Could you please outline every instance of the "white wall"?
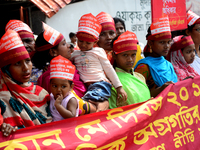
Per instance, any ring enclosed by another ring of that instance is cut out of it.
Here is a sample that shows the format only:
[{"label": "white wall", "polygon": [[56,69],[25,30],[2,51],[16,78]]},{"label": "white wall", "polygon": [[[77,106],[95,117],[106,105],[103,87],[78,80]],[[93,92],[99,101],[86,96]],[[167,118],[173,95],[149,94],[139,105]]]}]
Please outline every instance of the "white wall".
[{"label": "white wall", "polygon": [[46,19],[46,23],[63,34],[68,42],[69,40],[69,32],[77,32],[78,26],[78,22],[80,18],[82,15],[87,13],[91,13],[96,16],[96,15],[102,11],[109,13],[112,17],[118,17],[122,18],[125,22],[127,30],[132,31],[137,35],[139,41],[143,43],[144,44],[146,44],[146,38],[145,38],[147,31],[148,28],[151,23],[151,9],[150,0],[86,0],[84,1],[72,4],[66,6],[62,9],[58,10],[60,11],[52,17]]}]

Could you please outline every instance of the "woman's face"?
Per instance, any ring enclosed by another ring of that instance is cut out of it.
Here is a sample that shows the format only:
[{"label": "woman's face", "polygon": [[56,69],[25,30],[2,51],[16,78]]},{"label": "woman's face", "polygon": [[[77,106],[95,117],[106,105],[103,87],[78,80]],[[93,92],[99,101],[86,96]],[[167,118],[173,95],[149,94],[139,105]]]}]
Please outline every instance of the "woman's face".
[{"label": "woman's face", "polygon": [[22,60],[14,64],[11,64],[9,68],[9,71],[14,80],[15,80],[22,83],[28,82],[30,79],[32,67],[32,63],[30,58],[29,58]]},{"label": "woman's face", "polygon": [[107,30],[102,32],[101,32],[99,36],[99,40],[97,44],[99,44],[97,45],[105,50],[112,50],[111,44],[112,40],[116,37],[116,32],[113,30]]},{"label": "woman's face", "polygon": [[121,22],[117,22],[115,25],[117,35],[120,35],[125,32],[125,29],[122,23]]},{"label": "woman's face", "polygon": [[128,51],[122,52],[118,54],[114,54],[114,57],[113,58],[115,59],[117,67],[120,68],[125,71],[130,73],[131,69],[132,69],[135,62],[137,50],[130,50]]},{"label": "woman's face", "polygon": [[192,30],[193,31],[188,31],[188,35],[190,35],[192,37],[193,41],[195,44],[196,45],[198,45],[199,47],[200,43],[200,24],[195,24],[195,25]]},{"label": "woman's face", "polygon": [[154,57],[167,56],[167,55],[169,51],[171,46],[171,41],[173,41],[169,38],[170,39],[166,39],[155,41],[151,41],[151,40],[148,42],[150,47],[152,48],[152,53],[150,55]]},{"label": "woman's face", "polygon": [[63,40],[58,44],[57,51],[57,56],[60,55],[67,59],[69,59],[71,57],[71,53],[70,44],[67,43],[63,37]]},{"label": "woman's face", "polygon": [[195,56],[195,45],[193,44],[191,45],[190,45],[184,48],[182,53],[183,53],[184,58],[187,63],[189,64],[193,63]]},{"label": "woman's face", "polygon": [[32,38],[22,38],[22,41],[25,47],[28,52],[29,53],[33,51],[35,51],[35,40]]}]

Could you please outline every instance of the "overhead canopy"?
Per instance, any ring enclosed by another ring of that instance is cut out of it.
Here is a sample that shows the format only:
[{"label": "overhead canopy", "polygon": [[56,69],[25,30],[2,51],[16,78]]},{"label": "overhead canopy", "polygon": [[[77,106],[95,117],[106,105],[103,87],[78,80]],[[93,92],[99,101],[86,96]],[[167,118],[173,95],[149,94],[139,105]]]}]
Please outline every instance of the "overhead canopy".
[{"label": "overhead canopy", "polygon": [[63,8],[73,0],[29,0],[33,3],[43,12],[44,12],[46,16],[50,18],[59,11],[59,9]]}]

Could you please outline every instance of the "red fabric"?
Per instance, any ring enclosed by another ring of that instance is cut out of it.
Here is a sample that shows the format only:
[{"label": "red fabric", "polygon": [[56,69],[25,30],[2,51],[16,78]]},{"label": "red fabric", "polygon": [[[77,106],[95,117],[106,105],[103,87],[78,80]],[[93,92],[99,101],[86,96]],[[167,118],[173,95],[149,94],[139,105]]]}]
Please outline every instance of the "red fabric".
[{"label": "red fabric", "polygon": [[173,51],[177,50],[182,49],[190,45],[194,44],[193,40],[192,40],[191,36],[187,36],[183,38],[182,39],[183,35],[180,36],[176,37],[173,39],[177,38],[177,42],[176,40],[171,46],[170,50]]},{"label": "red fabric", "polygon": [[195,150],[199,149],[199,142],[200,138],[199,133],[200,120],[199,113],[199,107],[200,103],[199,98],[199,94],[200,76],[193,79],[188,79],[168,86],[156,97],[143,103],[139,103],[95,113],[73,118],[41,125],[36,127],[31,127],[19,130],[8,137],[0,135],[0,149],[42,149],[57,150],[61,149],[74,150],[92,150],[96,149],[103,150],[107,149],[128,150],[173,150],[177,149],[180,150]]},{"label": "red fabric", "polygon": [[82,41],[93,42],[94,42],[99,38],[96,38],[93,36],[84,32],[78,32],[76,35],[77,38]]},{"label": "red fabric", "polygon": [[[13,126],[20,126],[24,125],[26,127],[38,125],[42,123],[39,119],[46,119],[46,122],[51,122],[52,118],[47,116],[47,103],[50,99],[49,94],[44,89],[39,86],[35,85],[32,84],[34,83],[24,83],[25,87],[22,87],[14,82],[8,77],[1,72],[0,85],[0,87],[4,87],[5,88],[0,88],[0,98],[5,107],[0,106],[5,109],[3,113],[4,122],[12,125]],[[15,101],[17,105],[18,109],[14,109],[13,106],[13,101]],[[42,116],[36,116],[36,111],[41,114],[44,118],[39,118]],[[22,111],[15,111],[19,109],[22,109]],[[31,120],[34,115],[35,119]],[[22,106],[20,107],[19,102]],[[13,100],[12,102],[10,101]]]},{"label": "red fabric", "polygon": [[132,50],[137,50],[137,43],[138,41],[136,36],[135,33],[128,31],[125,32],[119,36],[117,40],[114,41],[113,46],[113,51],[117,54],[118,54],[122,52]]},{"label": "red fabric", "polygon": [[115,24],[112,22],[103,22],[105,23],[101,23],[102,28],[101,32],[105,31],[110,30],[116,31]]},{"label": "red fabric", "polygon": [[20,47],[19,47],[5,52],[1,54],[0,55],[0,68],[9,64],[18,62],[19,61],[30,57],[28,52],[24,46]]},{"label": "red fabric", "polygon": [[[58,45],[63,39],[64,37],[61,33],[59,37],[57,40],[54,45],[50,44],[50,43],[42,46],[40,47],[35,46],[37,47],[35,47],[36,51],[44,51],[50,49],[55,46]],[[48,42],[48,41],[47,40],[47,42]]]},{"label": "red fabric", "polygon": [[33,33],[23,30],[19,31],[18,32],[18,33],[21,38],[21,39],[26,38],[33,38],[34,40],[34,36]]},{"label": "red fabric", "polygon": [[155,41],[166,39],[171,39],[171,32],[164,32],[162,33],[153,35],[149,35],[147,38],[147,40],[157,40]]}]

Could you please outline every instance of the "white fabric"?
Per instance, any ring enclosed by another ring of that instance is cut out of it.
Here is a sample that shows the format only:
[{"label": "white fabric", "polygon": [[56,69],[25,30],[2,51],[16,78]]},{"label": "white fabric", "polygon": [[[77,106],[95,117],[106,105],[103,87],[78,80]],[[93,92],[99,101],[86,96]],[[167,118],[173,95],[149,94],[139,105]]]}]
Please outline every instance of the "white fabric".
[{"label": "white fabric", "polygon": [[200,74],[200,58],[196,55],[195,54],[195,58],[192,64],[189,65],[194,68],[195,71],[199,74]]},{"label": "white fabric", "polygon": [[81,80],[83,80],[84,83],[91,82],[97,82],[102,81],[111,82],[114,86],[116,88],[122,85],[113,67],[110,63],[110,62],[107,58],[107,56],[103,48],[96,47],[91,50],[87,51],[83,51],[77,50],[72,54],[71,61],[74,62],[75,66],[76,66],[78,71],[79,71]]},{"label": "white fabric", "polygon": [[[65,119],[59,114],[59,113],[54,105],[55,104],[55,100],[53,95],[51,92],[50,97],[50,109],[53,120],[53,121],[57,121]],[[71,91],[70,94],[62,100],[62,101],[61,105],[65,108],[67,109],[67,105],[69,101],[73,96],[77,101],[78,106],[76,110],[76,116],[74,117],[78,117],[79,113],[79,103],[77,99]]]}]

